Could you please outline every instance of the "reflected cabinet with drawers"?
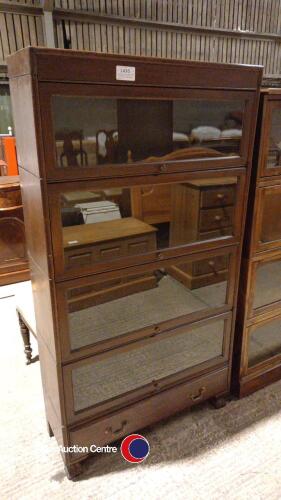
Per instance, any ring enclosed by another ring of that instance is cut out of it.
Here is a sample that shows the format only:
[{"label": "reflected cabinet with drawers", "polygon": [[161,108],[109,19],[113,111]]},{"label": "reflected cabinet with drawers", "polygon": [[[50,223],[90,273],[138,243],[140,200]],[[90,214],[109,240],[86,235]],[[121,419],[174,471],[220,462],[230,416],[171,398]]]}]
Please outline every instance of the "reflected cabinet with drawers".
[{"label": "reflected cabinet with drawers", "polygon": [[241,270],[241,275],[239,295],[239,310],[237,315],[234,372],[234,388],[240,396],[246,395],[268,384],[281,378],[281,219],[280,215],[281,211],[281,89],[262,89],[259,111],[257,131],[254,152],[253,172],[251,183],[247,219],[248,236],[245,240]]},{"label": "reflected cabinet with drawers", "polygon": [[[24,49],[9,58],[9,71],[16,128],[28,247],[32,276],[43,386],[49,432],[64,446],[105,445],[192,405],[210,398],[221,398],[229,393],[233,337],[240,258],[261,76],[261,67],[236,66],[105,55],[49,49]],[[62,453],[69,477],[79,474],[82,462],[88,454],[84,453]]]}]

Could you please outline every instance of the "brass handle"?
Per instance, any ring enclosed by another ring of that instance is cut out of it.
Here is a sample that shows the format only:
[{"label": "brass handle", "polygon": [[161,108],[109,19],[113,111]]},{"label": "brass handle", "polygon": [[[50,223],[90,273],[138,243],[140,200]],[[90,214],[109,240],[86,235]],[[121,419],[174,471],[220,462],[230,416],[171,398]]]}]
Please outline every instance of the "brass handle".
[{"label": "brass handle", "polygon": [[222,216],[218,215],[217,215],[214,217],[216,221],[218,221],[222,220]]},{"label": "brass handle", "polygon": [[197,401],[201,399],[203,395],[206,391],[206,386],[205,388],[204,386],[200,388],[198,394],[196,395],[191,395],[190,397],[192,401]]},{"label": "brass handle", "polygon": [[160,166],[160,171],[162,172],[166,172],[167,170],[167,165],[164,164]]},{"label": "brass handle", "polygon": [[218,199],[222,199],[226,196],[224,194],[220,193],[218,193],[217,196]]},{"label": "brass handle", "polygon": [[115,430],[111,429],[113,428],[111,427],[106,428],[105,433],[107,434],[111,434],[115,435],[118,434],[124,430],[127,424],[127,420],[123,421],[122,420],[121,427]]}]

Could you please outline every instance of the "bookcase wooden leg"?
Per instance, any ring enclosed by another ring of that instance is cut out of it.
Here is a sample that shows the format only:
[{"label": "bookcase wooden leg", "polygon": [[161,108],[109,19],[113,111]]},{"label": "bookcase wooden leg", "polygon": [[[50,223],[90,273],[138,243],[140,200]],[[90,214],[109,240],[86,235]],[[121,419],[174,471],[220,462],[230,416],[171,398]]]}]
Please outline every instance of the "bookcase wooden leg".
[{"label": "bookcase wooden leg", "polygon": [[49,437],[53,437],[54,435],[54,434],[50,425],[48,421],[47,422],[47,429],[49,436]]},{"label": "bookcase wooden leg", "polygon": [[222,396],[217,396],[219,397],[213,397],[210,401],[210,402],[215,409],[219,409],[225,407],[227,403],[227,401],[226,397]]},{"label": "bookcase wooden leg", "polygon": [[82,462],[76,462],[78,463],[70,464],[65,464],[65,471],[67,476],[69,480],[73,479],[79,475],[83,472],[83,469]]}]

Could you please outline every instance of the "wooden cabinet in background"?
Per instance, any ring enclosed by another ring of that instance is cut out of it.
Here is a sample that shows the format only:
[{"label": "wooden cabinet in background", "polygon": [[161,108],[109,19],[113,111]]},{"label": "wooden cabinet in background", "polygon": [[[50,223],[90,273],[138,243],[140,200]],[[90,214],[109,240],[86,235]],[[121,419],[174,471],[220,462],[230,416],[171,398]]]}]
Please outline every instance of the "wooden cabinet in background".
[{"label": "wooden cabinet in background", "polygon": [[[170,244],[176,246],[232,234],[233,230],[233,223],[236,192],[237,178],[229,178],[225,177],[221,179],[205,179],[182,183],[174,186],[171,191],[171,219]],[[219,259],[205,259],[201,264],[180,266],[180,267],[173,266],[170,271],[191,289],[202,286],[202,283],[209,284],[218,282],[225,279],[225,274],[227,271],[227,262],[221,258]]]},{"label": "wooden cabinet in background", "polygon": [[28,263],[25,239],[25,232],[20,188],[18,176],[4,176],[0,178],[0,285],[6,285],[22,281],[29,280],[29,275]]}]

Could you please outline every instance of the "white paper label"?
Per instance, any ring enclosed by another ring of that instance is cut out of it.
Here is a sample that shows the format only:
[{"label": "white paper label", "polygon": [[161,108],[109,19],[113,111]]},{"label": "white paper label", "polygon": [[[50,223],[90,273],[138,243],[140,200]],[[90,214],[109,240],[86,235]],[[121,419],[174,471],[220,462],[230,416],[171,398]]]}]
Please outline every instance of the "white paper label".
[{"label": "white paper label", "polygon": [[116,79],[118,80],[135,81],[135,67],[121,66],[117,65],[116,68]]}]

